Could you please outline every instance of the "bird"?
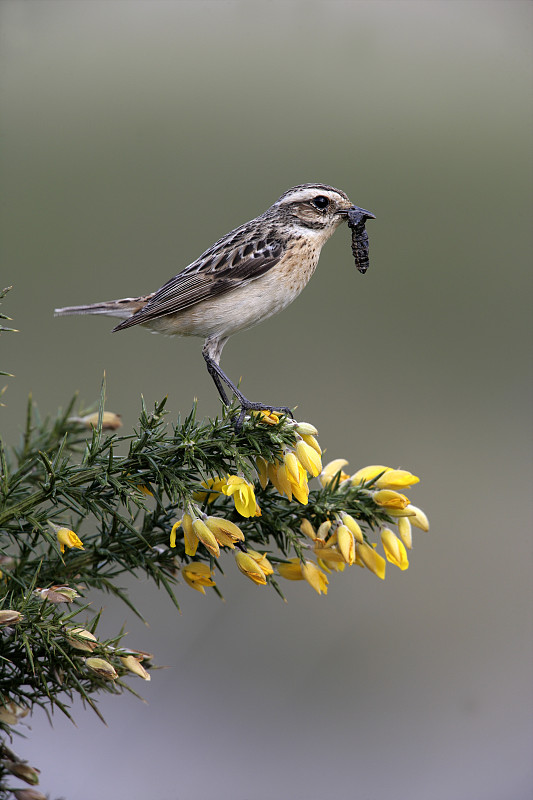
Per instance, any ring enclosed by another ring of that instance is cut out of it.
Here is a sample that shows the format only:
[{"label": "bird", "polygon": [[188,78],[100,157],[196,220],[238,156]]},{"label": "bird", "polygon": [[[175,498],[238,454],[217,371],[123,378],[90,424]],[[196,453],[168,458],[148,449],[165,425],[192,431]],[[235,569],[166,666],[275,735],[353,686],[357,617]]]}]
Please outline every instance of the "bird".
[{"label": "bird", "polygon": [[229,232],[155,292],[144,296],[55,309],[55,315],[99,314],[123,319],[112,331],[121,331],[139,324],[155,332],[170,335],[202,337],[205,341],[202,350],[208,371],[225,406],[230,406],[229,391],[240,407],[239,428],[247,411],[269,410],[292,416],[290,408],[250,401],[221,369],[220,362],[222,351],[230,336],[250,328],[284,309],[299,295],[315,271],[323,245],[343,222],[364,224],[365,219],[375,219],[374,215],[352,203],[343,191],[322,183],[304,183],[288,189],[262,214]]}]

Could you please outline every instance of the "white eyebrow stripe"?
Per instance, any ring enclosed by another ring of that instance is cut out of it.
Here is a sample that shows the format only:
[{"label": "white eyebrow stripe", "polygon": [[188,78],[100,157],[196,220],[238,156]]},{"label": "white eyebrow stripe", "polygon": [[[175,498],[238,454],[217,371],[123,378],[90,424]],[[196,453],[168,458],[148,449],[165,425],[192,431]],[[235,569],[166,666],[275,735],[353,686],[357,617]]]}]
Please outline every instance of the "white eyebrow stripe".
[{"label": "white eyebrow stripe", "polygon": [[329,190],[314,188],[305,188],[286,195],[279,199],[275,205],[279,205],[297,202],[303,202],[308,201],[319,195],[327,196],[331,201],[338,201],[340,197],[339,193]]}]

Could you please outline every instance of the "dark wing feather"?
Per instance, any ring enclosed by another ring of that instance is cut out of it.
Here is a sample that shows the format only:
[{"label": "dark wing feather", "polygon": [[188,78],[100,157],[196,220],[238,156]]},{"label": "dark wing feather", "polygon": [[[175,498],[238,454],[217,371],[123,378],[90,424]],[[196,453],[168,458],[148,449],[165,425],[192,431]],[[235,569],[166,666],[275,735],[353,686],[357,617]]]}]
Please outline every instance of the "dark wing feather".
[{"label": "dark wing feather", "polygon": [[265,233],[263,238],[250,236],[250,226],[246,225],[220,240],[195,261],[171,279],[154,294],[144,307],[114,328],[115,332],[156,318],[179,312],[196,304],[223,294],[263,275],[275,266],[280,260],[286,248],[286,243],[280,237]]}]

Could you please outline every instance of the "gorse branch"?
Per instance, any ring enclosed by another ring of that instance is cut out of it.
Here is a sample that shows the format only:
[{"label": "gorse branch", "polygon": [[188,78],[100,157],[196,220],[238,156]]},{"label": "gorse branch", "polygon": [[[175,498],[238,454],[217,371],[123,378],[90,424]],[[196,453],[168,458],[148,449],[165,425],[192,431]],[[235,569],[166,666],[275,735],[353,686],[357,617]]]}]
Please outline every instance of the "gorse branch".
[{"label": "gorse branch", "polygon": [[[178,606],[177,584],[205,593],[209,586],[220,595],[214,570],[232,558],[236,567],[257,586],[269,585],[281,594],[283,580],[298,580],[326,595],[330,578],[356,564],[384,579],[386,561],[406,570],[413,526],[427,530],[427,518],[402,492],[419,481],[412,473],[378,465],[348,475],[344,459],[323,466],[315,427],[264,411],[250,415],[236,431],[236,409],[225,410],[215,419],[197,420],[195,407],[185,418],[170,423],[162,400],[149,413],[143,405],[137,428],[129,435],[119,435],[120,418],[104,409],[104,385],[97,413],[74,417],[75,399],[53,419],[40,420],[30,397],[21,443],[9,450],[0,440],[0,560],[2,596],[0,600],[0,725],[9,735],[14,725],[36,705],[68,714],[73,698],[80,697],[97,712],[96,697],[101,691],[119,693],[130,688],[123,678],[131,672],[149,681],[152,655],[121,646],[122,632],[104,642],[97,637],[99,614],[90,613],[86,599],[92,588],[115,594],[141,615],[119,582],[124,573],[151,578]],[[4,773],[32,769],[6,757],[0,764],[0,798]]]}]

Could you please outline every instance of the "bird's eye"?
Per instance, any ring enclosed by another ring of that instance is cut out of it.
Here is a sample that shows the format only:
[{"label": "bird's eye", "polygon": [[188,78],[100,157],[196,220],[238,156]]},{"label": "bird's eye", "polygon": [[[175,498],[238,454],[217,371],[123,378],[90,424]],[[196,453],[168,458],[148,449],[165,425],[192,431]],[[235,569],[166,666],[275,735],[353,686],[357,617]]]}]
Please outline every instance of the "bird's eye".
[{"label": "bird's eye", "polygon": [[313,206],[319,210],[323,211],[329,206],[329,200],[326,196],[320,195],[314,198],[311,202]]}]

